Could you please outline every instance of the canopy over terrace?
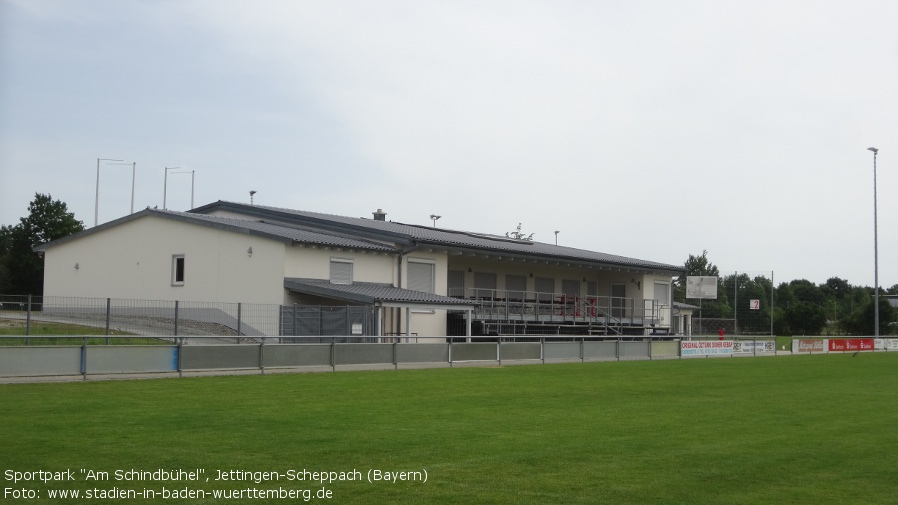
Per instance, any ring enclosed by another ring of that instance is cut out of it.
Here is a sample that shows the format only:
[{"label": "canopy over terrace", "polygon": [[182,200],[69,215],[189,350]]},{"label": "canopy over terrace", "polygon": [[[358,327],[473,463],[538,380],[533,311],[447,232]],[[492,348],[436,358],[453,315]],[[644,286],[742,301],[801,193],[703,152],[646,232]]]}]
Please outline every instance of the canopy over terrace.
[{"label": "canopy over terrace", "polygon": [[[411,321],[410,314],[411,310],[441,310],[464,311],[466,315],[466,335],[471,337],[471,314],[476,305],[464,300],[425,292],[395,287],[388,284],[357,282],[350,284],[335,284],[328,280],[301,278],[284,278],[284,288],[292,292],[322,297],[342,302],[374,306],[377,310],[377,336],[381,336],[382,308],[394,308],[405,309],[406,321]],[[411,336],[413,331],[409,323],[406,327],[406,335]]]}]

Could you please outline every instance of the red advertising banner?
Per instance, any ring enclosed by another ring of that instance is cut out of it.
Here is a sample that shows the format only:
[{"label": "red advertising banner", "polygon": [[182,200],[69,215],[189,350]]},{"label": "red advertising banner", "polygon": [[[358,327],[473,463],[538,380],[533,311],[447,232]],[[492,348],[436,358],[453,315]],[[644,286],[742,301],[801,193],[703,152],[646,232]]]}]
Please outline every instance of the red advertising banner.
[{"label": "red advertising banner", "polygon": [[873,351],[875,343],[874,339],[829,339],[829,352],[852,351]]}]

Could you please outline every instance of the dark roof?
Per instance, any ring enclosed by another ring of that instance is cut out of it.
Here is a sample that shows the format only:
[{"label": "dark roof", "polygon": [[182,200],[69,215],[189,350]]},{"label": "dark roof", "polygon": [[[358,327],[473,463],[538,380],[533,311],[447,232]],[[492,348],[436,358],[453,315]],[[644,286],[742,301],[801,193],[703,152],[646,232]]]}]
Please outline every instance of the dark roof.
[{"label": "dark roof", "polygon": [[350,284],[334,284],[327,280],[302,278],[285,278],[284,287],[291,291],[364,304],[387,303],[408,304],[441,305],[463,308],[472,304],[464,300],[418,291],[394,287],[388,284],[357,282]]},{"label": "dark roof", "polygon": [[516,239],[495,235],[437,228],[429,226],[413,225],[396,222],[334,215],[280,208],[219,201],[190,211],[201,214],[218,210],[230,211],[265,220],[274,220],[298,226],[311,228],[339,234],[347,234],[368,239],[388,241],[401,245],[433,245],[464,250],[495,253],[556,261],[574,261],[678,273],[683,272],[683,267],[674,265],[533,241]]},{"label": "dark roof", "polygon": [[248,234],[285,242],[296,242],[300,243],[368,250],[393,252],[397,249],[386,244],[374,241],[324,233],[295,227],[238,218],[213,216],[208,215],[147,208],[141,211],[46,244],[39,245],[35,250],[42,250],[130,221],[148,216],[153,216],[235,232]]}]

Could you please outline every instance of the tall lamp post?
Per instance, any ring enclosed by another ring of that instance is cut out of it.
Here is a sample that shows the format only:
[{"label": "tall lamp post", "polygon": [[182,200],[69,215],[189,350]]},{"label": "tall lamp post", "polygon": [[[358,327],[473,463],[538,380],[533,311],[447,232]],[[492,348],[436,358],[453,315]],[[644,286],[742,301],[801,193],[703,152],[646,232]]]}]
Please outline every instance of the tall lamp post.
[{"label": "tall lamp post", "polygon": [[[167,209],[167,176],[170,170],[174,170],[182,168],[180,167],[165,167],[164,190],[163,205],[163,209]],[[195,171],[184,171],[180,172],[171,172],[174,174],[184,173],[184,174],[188,173],[191,174],[191,210],[194,206],[194,199],[195,177]]]},{"label": "tall lamp post", "polygon": [[167,209],[167,177],[169,170],[180,169],[182,167],[165,167],[164,170],[165,175],[164,178],[164,184],[163,205],[163,210]]},{"label": "tall lamp post", "polygon": [[876,165],[878,149],[874,147],[869,147],[868,150],[873,152],[874,156],[873,161],[874,203],[874,319],[874,334],[875,338],[879,338],[880,334],[879,301],[878,266],[878,235],[877,212],[877,193],[876,170]]},{"label": "tall lamp post", "polygon": [[[111,159],[97,158],[96,184],[95,203],[95,228],[98,224],[98,220],[99,182],[100,165],[101,161],[121,162],[124,160],[115,159]],[[133,181],[132,186],[133,188]]]}]

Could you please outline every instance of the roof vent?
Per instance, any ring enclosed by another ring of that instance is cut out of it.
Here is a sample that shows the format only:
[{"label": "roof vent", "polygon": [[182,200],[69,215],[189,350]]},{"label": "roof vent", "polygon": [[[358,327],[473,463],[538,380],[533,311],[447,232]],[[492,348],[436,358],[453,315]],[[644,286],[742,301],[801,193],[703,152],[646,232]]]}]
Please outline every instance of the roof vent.
[{"label": "roof vent", "polygon": [[385,221],[386,215],[386,214],[382,209],[378,208],[373,214],[373,216],[374,220],[381,221]]}]

